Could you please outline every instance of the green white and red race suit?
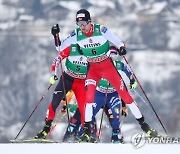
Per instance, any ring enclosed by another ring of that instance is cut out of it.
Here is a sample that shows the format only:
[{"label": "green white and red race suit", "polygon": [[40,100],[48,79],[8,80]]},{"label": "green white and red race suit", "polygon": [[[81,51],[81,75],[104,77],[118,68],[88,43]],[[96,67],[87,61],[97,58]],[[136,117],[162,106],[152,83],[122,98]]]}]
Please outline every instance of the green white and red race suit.
[{"label": "green white and red race suit", "polygon": [[66,94],[69,90],[73,90],[77,100],[78,105],[81,115],[81,120],[82,124],[84,121],[84,117],[85,99],[85,89],[84,84],[85,86],[85,81],[87,70],[87,58],[79,53],[78,51],[77,44],[71,44],[70,46],[63,50],[57,58],[55,58],[51,67],[52,71],[53,74],[56,75],[56,71],[60,61],[60,57],[62,58],[66,58],[66,60],[64,70],[64,80],[61,75],[61,77],[54,91],[53,98],[48,108],[47,113],[46,119],[49,120],[53,120],[55,116],[56,110],[59,105],[60,101],[63,99],[64,95],[64,89],[63,84],[65,84],[65,90]]},{"label": "green white and red race suit", "polygon": [[101,25],[97,24],[91,24],[91,34],[86,34],[86,35],[82,32],[80,28],[76,28],[70,35],[70,36],[60,43],[62,45],[56,48],[60,51],[62,50],[71,44],[77,43],[80,47],[82,53],[86,58],[87,56],[87,61],[89,62],[89,66],[85,83],[86,89],[86,99],[85,120],[86,122],[91,121],[92,117],[92,105],[94,101],[94,99],[96,87],[99,82],[101,78],[103,78],[107,79],[110,83],[116,89],[118,93],[125,103],[130,104],[134,101],[132,97],[129,94],[120,75],[116,69],[112,61],[109,57],[109,46],[110,42],[114,44],[117,48],[119,48],[124,45],[120,39],[115,35],[107,28]]}]

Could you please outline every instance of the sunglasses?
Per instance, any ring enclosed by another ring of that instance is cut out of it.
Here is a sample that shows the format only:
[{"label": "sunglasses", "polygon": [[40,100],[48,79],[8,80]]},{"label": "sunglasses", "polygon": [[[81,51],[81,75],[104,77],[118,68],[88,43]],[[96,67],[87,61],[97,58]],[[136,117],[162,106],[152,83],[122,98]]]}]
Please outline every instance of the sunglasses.
[{"label": "sunglasses", "polygon": [[79,26],[79,27],[88,25],[89,21],[79,21],[75,23]]}]

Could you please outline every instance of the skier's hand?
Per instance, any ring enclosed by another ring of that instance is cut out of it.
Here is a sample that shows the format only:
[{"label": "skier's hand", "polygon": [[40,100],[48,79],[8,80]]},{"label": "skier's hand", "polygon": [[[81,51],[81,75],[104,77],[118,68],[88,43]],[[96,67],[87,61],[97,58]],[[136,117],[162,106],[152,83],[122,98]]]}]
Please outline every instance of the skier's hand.
[{"label": "skier's hand", "polygon": [[66,112],[66,107],[67,109],[66,105],[63,105],[61,109],[61,112],[64,113]]},{"label": "skier's hand", "polygon": [[59,25],[58,24],[54,25],[51,29],[51,34],[55,37],[60,31]]},{"label": "skier's hand", "polygon": [[122,107],[122,115],[126,117],[128,115],[128,111],[127,107]]},{"label": "skier's hand", "polygon": [[132,89],[132,90],[136,88],[138,84],[137,83],[137,82],[132,83],[134,84],[130,84],[130,89]]},{"label": "skier's hand", "polygon": [[119,55],[122,56],[126,54],[127,52],[124,46],[121,46],[118,50]]},{"label": "skier's hand", "polygon": [[56,80],[58,80],[58,77],[55,75],[54,75],[50,77],[49,81],[51,84],[55,84]]}]

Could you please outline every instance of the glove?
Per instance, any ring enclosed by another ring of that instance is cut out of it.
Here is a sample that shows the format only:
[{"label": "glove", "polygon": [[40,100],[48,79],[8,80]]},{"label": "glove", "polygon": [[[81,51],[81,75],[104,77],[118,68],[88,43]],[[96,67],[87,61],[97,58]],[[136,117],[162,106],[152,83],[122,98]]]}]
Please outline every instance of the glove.
[{"label": "glove", "polygon": [[137,82],[132,83],[134,84],[130,84],[130,89],[135,89],[137,86]]},{"label": "glove", "polygon": [[63,105],[61,109],[61,112],[64,113],[66,112],[66,105]]},{"label": "glove", "polygon": [[56,80],[58,80],[58,77],[55,75],[54,75],[50,77],[49,81],[51,84],[55,84]]},{"label": "glove", "polygon": [[58,34],[60,31],[60,29],[58,24],[54,25],[51,29],[51,33],[55,38],[56,34]]},{"label": "glove", "polygon": [[122,115],[126,117],[128,115],[128,111],[127,107],[122,107]]},{"label": "glove", "polygon": [[126,54],[127,52],[124,46],[121,46],[118,50],[119,55],[122,56]]}]

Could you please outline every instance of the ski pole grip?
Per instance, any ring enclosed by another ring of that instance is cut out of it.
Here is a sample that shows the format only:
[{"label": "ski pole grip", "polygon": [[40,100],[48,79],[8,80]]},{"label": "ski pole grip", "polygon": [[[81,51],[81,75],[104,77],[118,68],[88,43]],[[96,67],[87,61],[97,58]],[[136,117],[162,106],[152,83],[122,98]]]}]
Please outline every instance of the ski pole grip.
[{"label": "ski pole grip", "polygon": [[55,46],[60,46],[61,44],[60,37],[59,39],[59,34],[57,34],[54,36]]}]

